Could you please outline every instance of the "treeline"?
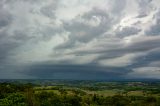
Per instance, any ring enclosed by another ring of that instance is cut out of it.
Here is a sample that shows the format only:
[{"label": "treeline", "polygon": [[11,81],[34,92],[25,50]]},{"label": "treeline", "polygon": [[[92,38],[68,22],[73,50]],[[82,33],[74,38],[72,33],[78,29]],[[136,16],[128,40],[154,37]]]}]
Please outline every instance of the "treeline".
[{"label": "treeline", "polygon": [[33,85],[31,84],[17,84],[5,83],[1,83],[0,86],[0,106],[160,106],[160,97],[158,96],[131,96],[118,94],[116,95],[107,97],[94,94],[88,94],[81,91],[77,89],[75,90],[74,88],[73,91],[75,93],[69,94],[68,94],[66,88],[65,90],[61,88],[51,88],[54,89],[59,90],[60,94],[57,94],[53,92],[47,92],[47,90],[40,90],[39,92],[35,92],[35,89],[33,89]]}]

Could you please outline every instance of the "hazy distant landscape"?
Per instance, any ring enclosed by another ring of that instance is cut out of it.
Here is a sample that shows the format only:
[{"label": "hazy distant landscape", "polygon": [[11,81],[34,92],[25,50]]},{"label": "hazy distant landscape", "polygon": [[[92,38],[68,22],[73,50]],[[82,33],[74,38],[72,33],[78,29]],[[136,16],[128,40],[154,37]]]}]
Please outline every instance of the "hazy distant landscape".
[{"label": "hazy distant landscape", "polygon": [[160,104],[160,81],[115,81],[111,82],[107,81],[103,81],[81,80],[49,80],[45,79],[47,80],[1,80],[0,87],[0,106],[159,106]]}]

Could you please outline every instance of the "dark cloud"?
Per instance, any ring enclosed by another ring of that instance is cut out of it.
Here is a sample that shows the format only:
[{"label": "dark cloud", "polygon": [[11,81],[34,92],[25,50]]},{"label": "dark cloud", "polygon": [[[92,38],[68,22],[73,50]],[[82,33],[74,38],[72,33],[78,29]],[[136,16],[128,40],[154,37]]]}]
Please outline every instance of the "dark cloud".
[{"label": "dark cloud", "polygon": [[30,76],[41,78],[45,78],[62,79],[117,79],[123,77],[128,70],[124,69],[126,70],[122,72],[119,71],[123,69],[118,68],[102,67],[101,67],[94,65],[50,65],[45,63],[41,63],[41,64],[32,65],[28,70],[25,70],[26,74]]}]

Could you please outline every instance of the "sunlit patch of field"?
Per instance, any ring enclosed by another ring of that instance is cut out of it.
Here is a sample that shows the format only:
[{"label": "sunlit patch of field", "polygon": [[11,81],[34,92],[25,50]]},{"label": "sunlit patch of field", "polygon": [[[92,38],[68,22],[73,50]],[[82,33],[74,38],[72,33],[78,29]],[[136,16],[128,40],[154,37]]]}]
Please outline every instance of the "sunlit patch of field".
[{"label": "sunlit patch of field", "polygon": [[[50,87],[38,87],[34,88],[35,92],[35,94],[42,92],[50,92],[60,95],[61,93],[61,91],[59,90],[54,90],[53,87],[49,86]],[[66,93],[68,95],[74,95],[74,92],[68,89],[64,89],[66,90],[62,93]]]},{"label": "sunlit patch of field", "polygon": [[39,90],[46,89],[52,89],[57,87],[55,86],[42,86],[38,87],[34,87],[35,90]]},{"label": "sunlit patch of field", "polygon": [[95,94],[105,96],[113,96],[117,94],[119,92],[115,90],[103,90],[101,91],[86,91],[87,94]]},{"label": "sunlit patch of field", "polygon": [[56,94],[60,95],[60,94],[59,90],[35,90],[35,94],[42,92],[52,92]]},{"label": "sunlit patch of field", "polygon": [[142,91],[130,91],[126,94],[129,96],[143,96],[147,94]]}]

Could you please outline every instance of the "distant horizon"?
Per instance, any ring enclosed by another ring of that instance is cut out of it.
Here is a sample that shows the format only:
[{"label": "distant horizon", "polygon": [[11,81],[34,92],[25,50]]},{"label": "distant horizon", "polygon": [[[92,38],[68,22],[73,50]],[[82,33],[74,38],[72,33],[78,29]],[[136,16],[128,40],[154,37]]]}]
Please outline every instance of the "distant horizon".
[{"label": "distant horizon", "polygon": [[147,81],[147,82],[151,81],[155,82],[153,81],[158,81],[159,83],[160,79],[151,79],[147,78],[139,79],[141,78],[137,79],[0,79],[0,83],[2,80],[40,80],[41,81],[45,80],[49,80],[53,81],[51,80],[56,81],[96,81],[100,82],[98,81],[102,82],[100,81],[104,82],[102,81],[107,82],[117,82],[119,81],[122,82],[120,81],[124,82],[122,81],[126,82],[124,81],[128,82],[132,81],[130,82],[134,81],[132,82],[139,81],[143,81],[141,82],[145,81],[143,82]]}]

